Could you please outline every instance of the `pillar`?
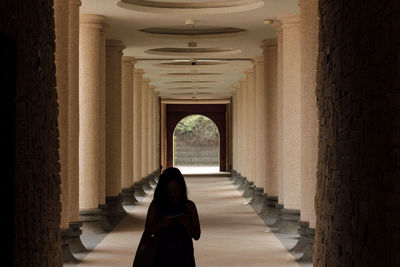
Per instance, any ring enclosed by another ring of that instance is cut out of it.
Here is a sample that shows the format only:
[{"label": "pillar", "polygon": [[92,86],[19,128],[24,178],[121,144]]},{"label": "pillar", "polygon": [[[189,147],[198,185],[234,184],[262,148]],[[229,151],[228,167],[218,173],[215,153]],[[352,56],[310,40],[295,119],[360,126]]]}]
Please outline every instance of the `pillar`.
[{"label": "pillar", "polygon": [[106,137],[106,203],[108,206],[108,217],[111,223],[114,223],[126,214],[122,206],[122,200],[120,195],[121,191],[121,153],[122,107],[122,99],[121,95],[122,85],[122,51],[125,47],[120,40],[108,39],[106,41],[106,91],[105,95]]},{"label": "pillar", "polygon": [[134,175],[133,179],[134,185],[134,192],[136,196],[144,196],[145,193],[139,184],[142,177],[142,163],[143,159],[142,154],[142,103],[143,105],[142,98],[143,76],[144,72],[140,69],[134,69],[134,103],[133,107],[134,125],[134,137],[133,141],[134,151]]},{"label": "pillar", "polygon": [[316,215],[314,209],[314,203],[316,188],[316,182],[318,151],[318,112],[316,100],[316,83],[318,44],[319,19],[318,14],[318,0],[299,0],[301,23],[301,40],[300,44],[301,52],[301,91],[300,95],[301,133],[301,200],[300,207],[301,211],[299,232],[300,238],[294,249],[297,253],[302,251],[303,255],[299,261],[306,262],[312,262],[314,249],[313,248],[316,220]]},{"label": "pillar", "polygon": [[284,201],[284,187],[283,164],[283,102],[283,35],[282,24],[279,22],[272,25],[275,27],[277,35],[277,68],[278,66],[277,75],[277,85],[278,89],[277,96],[277,110],[276,114],[277,122],[276,132],[277,136],[277,140],[276,146],[277,152],[275,157],[276,159],[276,172],[278,183],[278,208],[283,207]]},{"label": "pillar", "polygon": [[81,241],[80,236],[83,231],[79,228],[83,225],[79,220],[79,136],[79,20],[79,9],[81,5],[81,0],[69,0],[68,41],[68,118],[68,174],[69,218],[70,248],[72,252],[80,252],[86,250]]},{"label": "pillar", "polygon": [[233,144],[232,148],[233,152],[232,163],[232,170],[233,172],[238,171],[238,163],[237,158],[238,154],[237,145],[237,129],[238,131],[237,124],[238,122],[237,117],[237,113],[238,109],[237,102],[238,101],[237,97],[238,93],[238,89],[236,89],[232,94],[232,132]]},{"label": "pillar", "polygon": [[255,84],[254,82],[255,78],[254,71],[254,67],[246,70],[247,84],[247,114],[246,112],[247,127],[245,128],[246,132],[247,146],[247,176],[250,181],[253,181],[256,186],[259,187],[258,180],[256,180],[255,172],[256,164],[255,162],[256,158],[256,142],[255,138],[256,136],[255,129],[256,125],[255,120],[255,99],[256,101],[255,94]]},{"label": "pillar", "polygon": [[154,161],[154,148],[153,150],[154,142],[154,123],[155,125],[154,116],[154,112],[155,114],[154,107],[154,103],[153,105],[154,99],[154,91],[155,87],[153,86],[149,86],[148,95],[148,132],[147,130],[148,138],[148,174],[152,174],[154,170],[153,171]]},{"label": "pillar", "polygon": [[265,107],[265,112],[266,116],[265,119],[267,136],[265,145],[266,155],[266,186],[265,186],[268,197],[268,205],[272,207],[278,198],[278,183],[279,179],[278,172],[278,141],[279,137],[278,132],[278,103],[279,99],[278,94],[278,58],[277,39],[268,39],[263,40],[262,49],[263,49],[264,65]]},{"label": "pillar", "polygon": [[100,32],[106,25],[106,20],[104,16],[92,14],[86,14],[80,16],[79,55],[79,140],[79,199],[80,219],[83,223],[84,231],[102,232],[103,230],[100,224],[101,215],[101,211],[98,207],[99,203],[99,186],[100,164],[98,156],[101,152],[101,141],[100,137],[101,125],[101,82],[101,51]]},{"label": "pillar", "polygon": [[301,115],[301,160],[301,220],[310,222],[310,228],[315,228],[316,218],[314,208],[314,201],[316,186],[316,176],[318,152],[318,110],[316,100],[316,79],[317,67],[319,22],[318,11],[318,0],[299,0],[301,21],[301,99],[300,103]]},{"label": "pillar", "polygon": [[283,120],[283,166],[284,198],[283,203],[284,207],[281,211],[281,215],[282,223],[278,224],[279,228],[277,231],[281,233],[297,234],[298,224],[300,217],[300,194],[301,160],[300,147],[301,143],[300,86],[300,18],[298,14],[293,15],[287,15],[279,17],[281,21],[283,31],[282,35],[283,39],[283,82],[282,86],[283,90],[282,94],[283,102],[282,110]]},{"label": "pillar", "polygon": [[240,133],[241,141],[241,149],[242,153],[240,158],[241,164],[241,173],[243,177],[247,177],[248,175],[248,155],[247,157],[248,153],[247,154],[248,148],[248,140],[247,131],[248,127],[247,106],[248,105],[247,100],[247,82],[246,78],[244,78],[240,80],[241,102],[241,135]]},{"label": "pillar", "polygon": [[121,131],[121,178],[122,196],[123,204],[130,205],[138,203],[134,195],[133,186],[133,163],[134,165],[133,156],[133,129],[133,91],[134,69],[134,65],[135,61],[133,57],[124,56],[122,59],[122,91],[121,95],[122,101],[122,112],[121,116],[122,120]]},{"label": "pillar", "polygon": [[160,113],[159,106],[159,92],[155,91],[154,92],[154,99],[153,103],[154,115],[154,144],[153,148],[154,158],[153,170],[156,171],[156,175],[158,175],[160,166],[160,153],[159,130],[160,120],[159,111]]},{"label": "pillar", "polygon": [[56,76],[56,87],[58,98],[58,119],[59,141],[59,161],[60,167],[61,189],[60,200],[61,198],[61,224],[60,222],[61,236],[62,256],[64,262],[68,262],[76,260],[70,250],[69,244],[70,240],[69,227],[69,197],[68,164],[68,124],[69,98],[68,53],[69,48],[68,44],[69,38],[69,5],[68,1],[62,1],[56,0],[54,3],[54,9],[56,44],[55,54]]},{"label": "pillar", "polygon": [[255,117],[255,143],[256,141],[255,150],[256,153],[255,158],[255,169],[256,183],[257,187],[264,189],[262,193],[267,192],[266,173],[267,164],[266,163],[266,150],[268,149],[266,146],[267,137],[266,134],[266,110],[265,95],[264,72],[264,60],[262,56],[254,58],[255,68]]},{"label": "pillar", "polygon": [[147,177],[148,173],[148,147],[149,137],[148,133],[149,123],[148,118],[149,118],[148,114],[149,112],[148,108],[149,102],[148,104],[149,81],[150,81],[147,77],[142,80],[142,117],[141,131],[142,143],[142,170],[141,177],[143,178]]}]

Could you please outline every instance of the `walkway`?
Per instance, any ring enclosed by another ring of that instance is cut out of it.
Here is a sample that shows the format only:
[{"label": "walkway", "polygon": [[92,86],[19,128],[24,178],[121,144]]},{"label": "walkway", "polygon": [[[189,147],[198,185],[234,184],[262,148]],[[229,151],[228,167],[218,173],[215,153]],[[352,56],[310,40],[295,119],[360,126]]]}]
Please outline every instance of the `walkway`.
[{"label": "walkway", "polygon": [[[199,212],[202,234],[199,241],[194,241],[196,262],[199,267],[213,266],[217,267],[226,266],[234,267],[255,266],[271,267],[280,266],[298,266],[293,257],[263,222],[249,205],[244,205],[245,200],[227,178],[223,177],[212,178],[208,177],[191,177],[186,179],[190,198],[196,203]],[[128,215],[96,248],[92,250],[79,266],[131,266],[138,242],[142,232],[147,209],[153,195],[147,197],[137,206],[131,208]]]}]

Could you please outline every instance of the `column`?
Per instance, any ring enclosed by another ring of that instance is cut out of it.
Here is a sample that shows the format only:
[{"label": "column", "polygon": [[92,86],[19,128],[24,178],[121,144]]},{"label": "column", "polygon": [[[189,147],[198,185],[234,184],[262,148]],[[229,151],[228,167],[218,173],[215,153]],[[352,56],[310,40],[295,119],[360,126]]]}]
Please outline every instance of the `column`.
[{"label": "column", "polygon": [[277,83],[278,88],[277,97],[277,125],[276,129],[277,139],[277,143],[276,150],[277,148],[276,159],[276,171],[278,183],[278,203],[277,207],[279,208],[283,207],[284,201],[284,187],[283,164],[283,102],[283,35],[282,24],[279,22],[272,25],[275,27],[277,35],[277,62],[278,72]]},{"label": "column", "polygon": [[256,148],[255,137],[256,139],[255,129],[256,125],[255,120],[255,88],[254,77],[255,79],[254,71],[254,67],[246,70],[247,82],[247,111],[246,115],[247,125],[246,130],[247,148],[248,146],[247,153],[247,178],[259,187],[258,180],[256,180],[255,171],[256,165],[255,161],[256,157],[255,152]]},{"label": "column", "polygon": [[145,193],[139,184],[142,177],[142,96],[143,76],[144,72],[140,69],[134,69],[134,103],[133,107],[134,125],[134,136],[133,140],[134,154],[134,176],[133,178],[135,195],[144,197]]},{"label": "column", "polygon": [[133,156],[133,116],[133,95],[134,65],[135,61],[133,57],[123,56],[122,61],[122,105],[121,146],[121,178],[122,196],[123,204],[128,205],[136,204],[137,201],[134,195],[133,184],[133,163],[134,165]]},{"label": "column", "polygon": [[316,188],[316,180],[318,153],[318,135],[319,131],[318,116],[318,110],[316,100],[316,78],[317,68],[318,46],[319,19],[318,14],[318,0],[299,0],[301,23],[301,88],[300,98],[301,130],[301,202],[300,231],[300,239],[295,248],[296,251],[300,251],[304,253],[300,261],[312,262],[313,258],[313,247],[316,223],[316,216],[314,208],[314,203]]},{"label": "column", "polygon": [[142,178],[146,178],[148,174],[148,140],[149,142],[148,133],[148,128],[149,124],[148,117],[148,103],[149,81],[151,81],[147,78],[143,78],[142,83],[142,125],[141,129],[142,143],[142,171],[141,176]]},{"label": "column", "polygon": [[247,82],[246,78],[244,78],[240,80],[241,102],[241,135],[241,149],[242,153],[240,158],[241,164],[241,175],[246,178],[248,174],[247,170],[248,170],[247,166],[248,162],[248,141],[247,130],[248,126],[247,107]]},{"label": "column", "polygon": [[233,92],[232,93],[232,136],[233,140],[232,153],[233,155],[232,160],[232,176],[234,176],[234,172],[238,170],[237,165],[237,89]]},{"label": "column", "polygon": [[80,236],[83,231],[79,228],[83,225],[79,220],[79,20],[79,9],[81,5],[81,0],[69,0],[68,41],[68,118],[68,174],[69,208],[68,212],[69,216],[70,248],[72,252],[81,252],[86,250],[81,241]]},{"label": "column", "polygon": [[64,262],[76,260],[70,250],[69,243],[70,239],[69,228],[69,198],[68,165],[68,113],[69,109],[68,74],[68,57],[69,17],[69,5],[68,1],[55,0],[54,5],[55,31],[56,39],[55,59],[56,71],[56,87],[58,98],[58,104],[59,108],[58,117],[59,141],[59,155],[61,186],[61,192],[60,196],[61,200],[61,222],[60,226],[61,230],[61,239],[62,257]]},{"label": "column", "polygon": [[[293,233],[297,233],[297,224],[300,214],[300,194],[301,160],[301,134],[300,85],[300,18],[298,14],[281,16],[280,19],[282,23],[283,33],[283,126],[283,166],[284,188],[284,202],[283,217],[288,227],[284,230],[280,229],[281,232],[288,231]],[[294,227],[289,227],[289,222]]]},{"label": "column", "polygon": [[237,113],[236,117],[237,125],[236,130],[237,128],[237,167],[238,175],[240,174],[241,178],[243,176],[242,171],[242,156],[243,152],[242,147],[242,123],[243,125],[242,118],[242,89],[240,85],[240,81],[236,89],[237,103]]},{"label": "column", "polygon": [[153,170],[156,171],[155,175],[159,175],[160,161],[159,156],[160,152],[159,147],[160,149],[159,138],[159,123],[160,125],[159,116],[159,92],[155,91],[154,92],[154,99],[153,103],[154,107],[153,108],[155,112],[154,113],[154,145],[153,149],[154,153],[154,159]]},{"label": "column", "polygon": [[148,95],[148,130],[147,134],[149,139],[148,140],[148,175],[151,175],[153,172],[154,158],[154,151],[153,147],[154,143],[154,108],[153,104],[154,100],[154,91],[155,87],[153,86],[149,86]]},{"label": "column", "polygon": [[126,213],[122,206],[122,200],[120,196],[121,190],[121,152],[122,108],[121,106],[122,102],[121,92],[122,88],[122,51],[125,47],[120,40],[108,39],[106,41],[106,90],[105,94],[106,138],[106,203],[108,206],[108,218],[112,224],[118,220],[120,216],[124,216]]},{"label": "column", "polygon": [[262,193],[266,192],[267,188],[266,183],[266,170],[267,166],[266,161],[266,150],[268,149],[266,145],[267,138],[266,133],[266,118],[265,95],[264,72],[264,60],[262,56],[254,58],[255,68],[255,117],[255,139],[256,143],[255,150],[256,154],[255,159],[255,170],[256,182],[256,186],[263,189]]},{"label": "column", "polygon": [[[98,196],[99,200],[99,207],[102,211],[102,217],[104,221],[108,221],[107,217],[108,211],[108,207],[106,203],[106,146],[106,119],[105,115],[106,109],[106,61],[106,29],[109,25],[107,27],[103,27],[100,32],[100,64],[101,78],[100,101],[100,127],[99,132],[101,143],[100,149],[100,153],[98,156],[98,161],[100,162],[99,185],[99,194]],[[108,228],[111,229],[111,225],[108,225]]]},{"label": "column", "polygon": [[266,133],[267,131],[266,148],[266,190],[268,203],[266,204],[270,207],[274,207],[277,202],[278,196],[278,183],[279,179],[278,172],[278,122],[279,124],[278,117],[278,63],[277,39],[265,39],[262,46],[264,61],[264,73],[265,95]]},{"label": "column", "polygon": [[101,51],[100,32],[106,24],[105,16],[90,14],[86,14],[80,16],[79,55],[79,140],[79,191],[80,219],[83,223],[83,230],[87,232],[102,232],[103,230],[100,224],[101,212],[99,208],[99,186],[100,164],[98,156],[101,151],[101,138],[100,140],[101,120],[100,106],[101,96]]}]

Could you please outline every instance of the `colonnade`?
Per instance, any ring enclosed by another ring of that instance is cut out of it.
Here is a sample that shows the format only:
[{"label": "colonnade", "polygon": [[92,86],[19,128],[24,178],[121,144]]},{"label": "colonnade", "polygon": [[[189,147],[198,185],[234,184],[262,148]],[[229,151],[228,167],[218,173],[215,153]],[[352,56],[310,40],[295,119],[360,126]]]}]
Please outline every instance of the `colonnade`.
[{"label": "colonnade", "polygon": [[58,117],[60,150],[61,214],[61,236],[64,262],[74,260],[72,252],[86,251],[80,239],[81,232],[96,233],[110,231],[126,214],[122,204],[132,205],[137,203],[136,197],[146,195],[146,189],[151,189],[159,172],[159,97],[149,79],[143,78],[144,72],[135,68],[135,58],[123,56],[124,46],[121,41],[107,38],[108,23],[106,17],[95,14],[79,14],[80,0],[61,1],[55,0],[56,53],[55,57],[59,113]]},{"label": "colonnade", "polygon": [[276,30],[277,38],[264,40],[261,46],[263,51],[262,55],[253,59],[253,67],[245,71],[245,77],[241,80],[233,93],[232,101],[233,111],[233,180],[243,192],[243,196],[252,197],[251,202],[258,202],[263,204],[260,214],[276,221],[270,225],[273,231],[279,233],[295,234],[299,233],[301,238],[293,250],[304,253],[303,260],[311,260],[316,218],[314,207],[314,199],[316,183],[318,141],[318,112],[315,97],[318,47],[318,19],[317,0],[299,1],[300,13],[280,16],[273,24]]}]

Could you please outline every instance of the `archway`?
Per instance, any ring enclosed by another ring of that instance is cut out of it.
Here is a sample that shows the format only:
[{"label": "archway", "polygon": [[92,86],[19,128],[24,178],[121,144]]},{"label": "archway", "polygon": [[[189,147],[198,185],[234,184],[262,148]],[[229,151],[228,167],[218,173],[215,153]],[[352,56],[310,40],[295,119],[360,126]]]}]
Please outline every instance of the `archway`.
[{"label": "archway", "polygon": [[211,119],[217,127],[220,134],[219,159],[219,171],[227,171],[227,146],[228,142],[227,125],[227,109],[226,104],[166,104],[166,167],[169,167],[173,166],[173,133],[178,123],[184,118],[191,115],[197,114],[205,116]]},{"label": "archway", "polygon": [[218,128],[214,122],[209,118],[203,115],[195,114],[183,118],[176,126],[173,135],[173,165],[185,171],[201,173],[208,172],[218,172],[220,159],[219,160],[220,134]]}]

